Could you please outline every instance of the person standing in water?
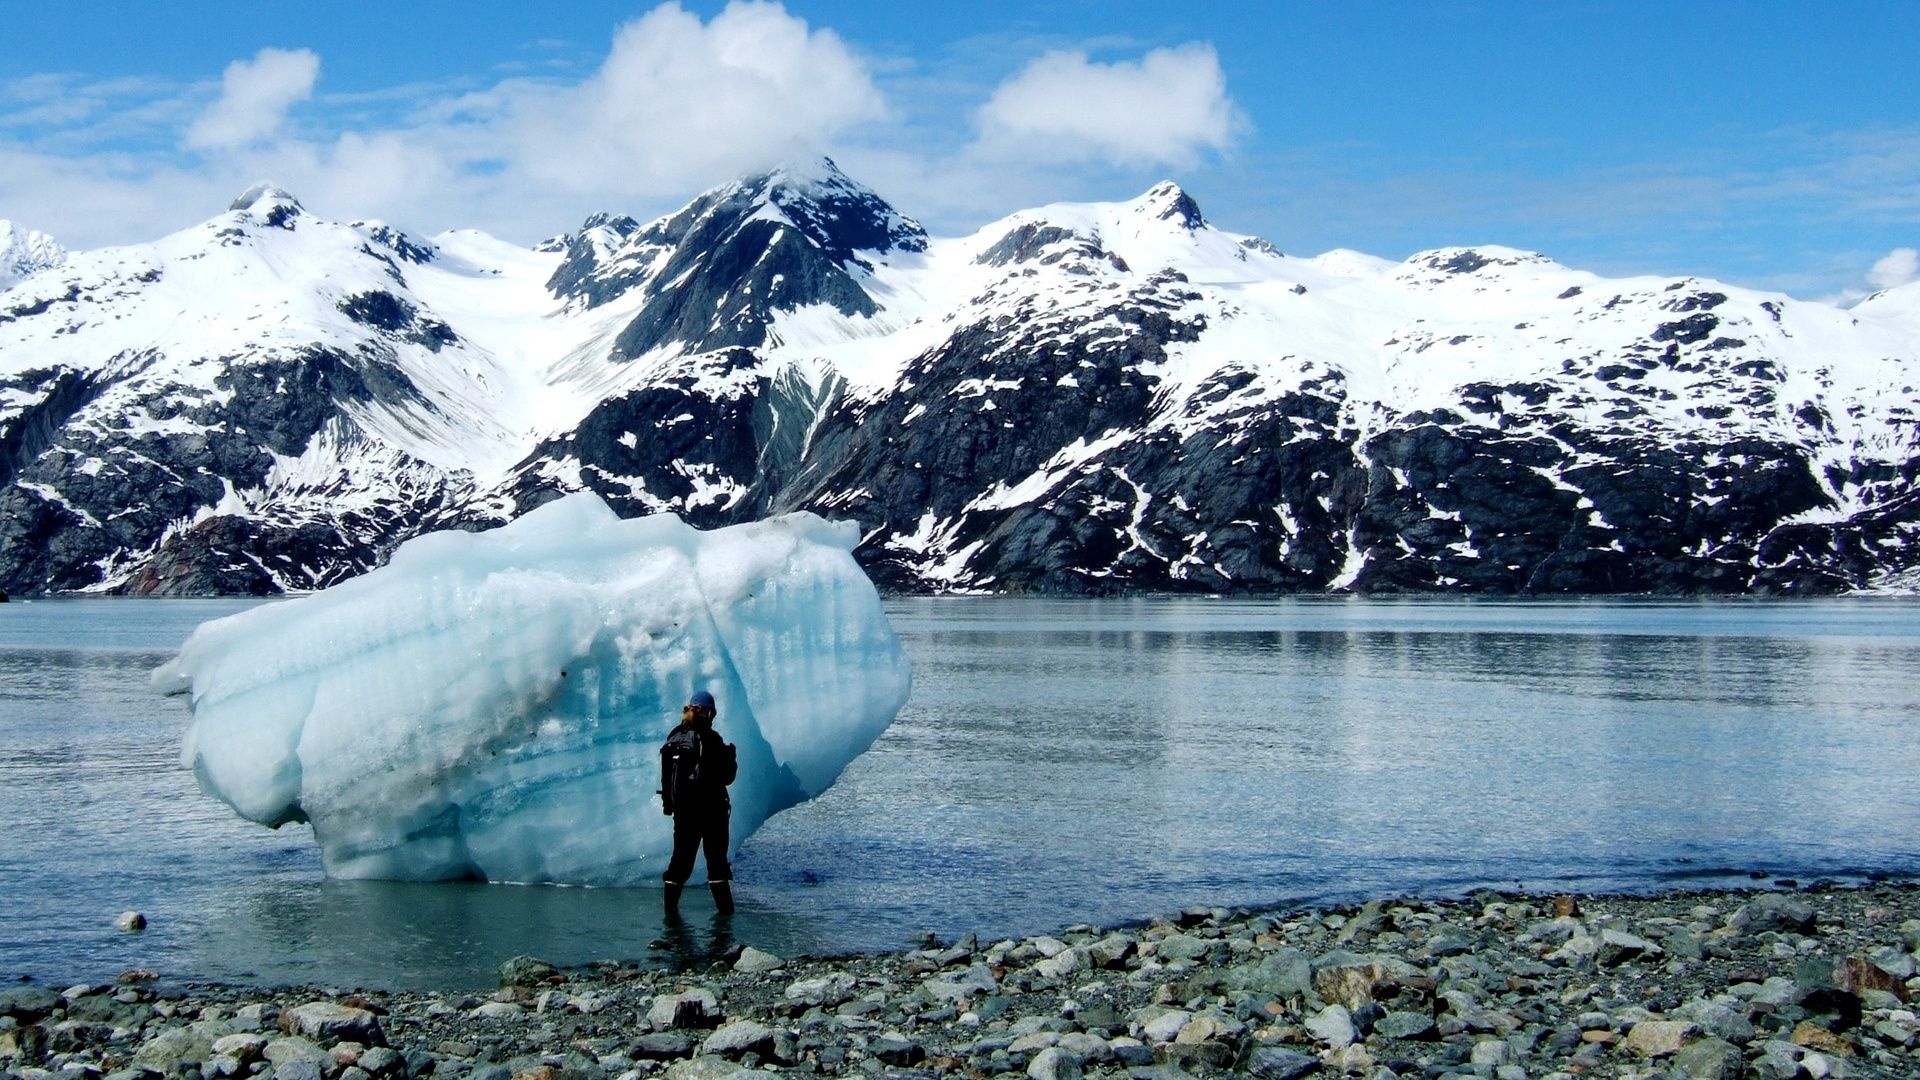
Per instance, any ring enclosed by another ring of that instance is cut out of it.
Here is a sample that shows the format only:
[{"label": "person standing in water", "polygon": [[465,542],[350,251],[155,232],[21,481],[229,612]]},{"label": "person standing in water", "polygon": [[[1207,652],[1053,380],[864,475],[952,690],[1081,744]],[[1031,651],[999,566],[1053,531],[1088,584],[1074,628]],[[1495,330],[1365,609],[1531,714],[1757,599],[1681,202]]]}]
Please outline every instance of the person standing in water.
[{"label": "person standing in water", "polygon": [[736,750],[712,729],[717,712],[713,694],[701,689],[693,693],[682,711],[680,723],[669,735],[661,750],[661,795],[664,812],[674,819],[672,856],[663,875],[666,914],[677,917],[679,899],[693,867],[696,854],[704,849],[709,886],[719,914],[729,914],[734,910],[730,886],[730,868],[727,857],[730,837],[730,801],[726,790],[737,774]]}]

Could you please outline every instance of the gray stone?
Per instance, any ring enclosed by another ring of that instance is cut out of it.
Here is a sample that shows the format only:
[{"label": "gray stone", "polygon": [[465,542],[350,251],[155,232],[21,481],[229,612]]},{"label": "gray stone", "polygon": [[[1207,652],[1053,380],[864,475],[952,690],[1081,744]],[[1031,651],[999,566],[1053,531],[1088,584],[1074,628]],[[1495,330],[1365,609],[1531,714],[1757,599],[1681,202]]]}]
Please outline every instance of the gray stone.
[{"label": "gray stone", "polygon": [[1636,1022],[1621,1044],[1622,1049],[1643,1059],[1675,1055],[1698,1031],[1697,1025],[1689,1021],[1649,1021]]},{"label": "gray stone", "polygon": [[764,1077],[759,1071],[746,1068],[725,1058],[713,1056],[702,1056],[685,1061],[677,1062],[669,1066],[665,1074],[668,1080],[751,1080]]},{"label": "gray stone", "polygon": [[869,1042],[868,1052],[884,1064],[899,1067],[910,1067],[925,1060],[926,1054],[924,1047],[896,1031],[889,1031]]},{"label": "gray stone", "polygon": [[1036,1080],[1081,1080],[1083,1073],[1081,1062],[1073,1055],[1058,1047],[1050,1047],[1037,1053],[1027,1067],[1026,1075]]},{"label": "gray stone", "polygon": [[800,1005],[829,1007],[846,1001],[852,998],[856,980],[850,975],[838,971],[824,976],[796,981],[785,989],[784,996],[787,1001]]},{"label": "gray stone", "polygon": [[1738,1080],[1745,1072],[1745,1061],[1738,1047],[1718,1037],[1708,1037],[1685,1047],[1675,1055],[1672,1065],[1673,1073],[1685,1080]]},{"label": "gray stone", "polygon": [[1318,1040],[1335,1048],[1343,1047],[1353,1043],[1358,1035],[1349,1011],[1345,1006],[1334,1004],[1327,1007],[1305,1022],[1304,1027]]},{"label": "gray stone", "polygon": [[1084,1064],[1098,1064],[1110,1061],[1114,1058],[1114,1051],[1108,1040],[1085,1032],[1070,1032],[1060,1036],[1058,1046],[1078,1059]]},{"label": "gray stone", "polygon": [[264,1060],[276,1066],[295,1060],[309,1060],[324,1065],[332,1062],[332,1056],[328,1052],[305,1038],[296,1036],[288,1036],[271,1040],[260,1052]]},{"label": "gray stone", "polygon": [[135,933],[143,931],[148,925],[148,921],[144,914],[137,911],[130,910],[122,913],[115,920],[115,928],[126,933]]},{"label": "gray stone", "polygon": [[520,955],[505,961],[500,967],[500,981],[502,986],[534,988],[547,984],[552,977],[558,974],[558,969],[548,962],[526,955]]},{"label": "gray stone", "polygon": [[185,1064],[203,1062],[213,1053],[212,1040],[189,1027],[172,1027],[160,1032],[141,1045],[132,1058],[132,1064],[168,1074],[179,1072]]},{"label": "gray stone", "polygon": [[703,988],[697,988],[676,993],[656,996],[649,1007],[647,1018],[649,1025],[656,1030],[706,1028],[719,1024],[722,1014],[718,1000],[711,991]]},{"label": "gray stone", "polygon": [[1109,1041],[1108,1045],[1113,1060],[1123,1066],[1130,1067],[1148,1065],[1153,1061],[1153,1050],[1143,1042],[1128,1036],[1119,1036]]},{"label": "gray stone", "polygon": [[1106,968],[1120,967],[1137,950],[1134,940],[1122,933],[1113,933],[1087,946],[1088,961],[1095,967]]},{"label": "gray stone", "polygon": [[242,1032],[227,1035],[213,1041],[210,1048],[216,1053],[231,1056],[243,1064],[262,1059],[266,1047],[270,1041],[266,1036],[251,1032]]},{"label": "gray stone", "polygon": [[636,1039],[630,1049],[631,1056],[636,1060],[647,1061],[673,1061],[692,1056],[696,1048],[695,1037],[684,1032],[668,1031],[648,1034]]},{"label": "gray stone", "polygon": [[1260,1046],[1254,1049],[1245,1066],[1246,1074],[1259,1080],[1298,1080],[1321,1070],[1320,1059],[1283,1047]]},{"label": "gray stone", "polygon": [[932,1001],[950,1003],[963,1003],[980,994],[990,994],[998,991],[999,985],[990,968],[983,964],[976,964],[958,972],[950,972],[929,979],[922,983],[922,990]]},{"label": "gray stone", "polygon": [[784,966],[784,961],[779,957],[748,945],[743,951],[732,967],[736,971],[749,974],[765,973]]},{"label": "gray stone", "polygon": [[322,1067],[320,1063],[305,1059],[295,1059],[275,1066],[273,1073],[273,1080],[324,1080]]},{"label": "gray stone", "polygon": [[1661,948],[1645,938],[1614,929],[1605,929],[1601,933],[1595,959],[1602,966],[1612,967],[1643,957],[1657,956],[1662,954]]},{"label": "gray stone", "polygon": [[1403,1011],[1387,1012],[1374,1026],[1374,1032],[1386,1038],[1399,1039],[1423,1039],[1432,1037],[1435,1032],[1435,1023],[1431,1017],[1423,1014]]},{"label": "gray stone", "polygon": [[12,1017],[22,1023],[33,1023],[45,1018],[63,1003],[61,996],[53,991],[38,987],[16,987],[0,991],[0,1015]]},{"label": "gray stone", "polygon": [[779,1033],[774,1029],[758,1022],[744,1019],[725,1024],[715,1030],[701,1045],[700,1053],[730,1057],[738,1057],[750,1052],[768,1056],[772,1053]]},{"label": "gray stone", "polygon": [[1735,931],[1744,934],[1757,934],[1770,931],[1809,934],[1815,929],[1816,913],[1810,905],[1790,895],[1767,892],[1758,896],[1735,911],[1727,924]]},{"label": "gray stone", "polygon": [[1155,956],[1167,961],[1193,961],[1208,954],[1213,947],[1213,942],[1206,939],[1176,933],[1160,940],[1155,947]]},{"label": "gray stone", "polygon": [[1711,1036],[1728,1042],[1743,1044],[1751,1040],[1755,1034],[1755,1029],[1744,1013],[1723,1005],[1697,999],[1678,1010],[1676,1015],[1697,1023],[1701,1030]]},{"label": "gray stone", "polygon": [[387,1047],[377,1047],[368,1048],[359,1058],[356,1065],[378,1080],[402,1074],[406,1071],[406,1061],[399,1053]]},{"label": "gray stone", "polygon": [[285,1033],[299,1035],[321,1043],[335,1042],[344,1040],[356,1042],[366,1046],[384,1045],[386,1040],[377,1018],[371,1011],[322,1001],[306,1003],[286,1010],[279,1017],[279,1027]]},{"label": "gray stone", "polygon": [[1279,950],[1254,965],[1242,965],[1230,968],[1224,973],[1223,982],[1230,988],[1250,990],[1282,999],[1303,999],[1314,994],[1312,961],[1308,955],[1299,949],[1288,947]]},{"label": "gray stone", "polygon": [[1490,1068],[1497,1068],[1509,1063],[1511,1049],[1503,1039],[1481,1039],[1474,1044],[1470,1051],[1469,1062],[1477,1066],[1484,1065]]}]

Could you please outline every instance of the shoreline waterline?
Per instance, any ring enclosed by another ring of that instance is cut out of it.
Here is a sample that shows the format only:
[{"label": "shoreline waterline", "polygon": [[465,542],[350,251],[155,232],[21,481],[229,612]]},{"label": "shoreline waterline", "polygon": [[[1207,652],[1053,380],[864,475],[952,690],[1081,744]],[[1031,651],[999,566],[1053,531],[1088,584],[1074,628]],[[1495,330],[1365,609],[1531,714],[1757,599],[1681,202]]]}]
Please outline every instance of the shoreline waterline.
[{"label": "shoreline waterline", "polygon": [[327,1080],[480,1080],[731,1076],[764,1066],[815,1074],[1139,1076],[1171,1066],[1192,1075],[1426,1077],[1710,1076],[1910,1077],[1920,1072],[1920,877],[1859,884],[1814,882],[1793,889],[1671,890],[1648,894],[1528,894],[1483,890],[1456,899],[1392,899],[1276,911],[1196,907],[1139,923],[987,942],[971,934],[906,950],[786,958],[769,954],[690,903],[680,933],[698,947],[672,968],[621,959],[563,969],[523,956],[502,965],[500,985],[439,992],[167,982],[164,973],[53,991],[31,983],[0,992],[0,1070],[153,1071],[215,1079],[256,1075]]}]

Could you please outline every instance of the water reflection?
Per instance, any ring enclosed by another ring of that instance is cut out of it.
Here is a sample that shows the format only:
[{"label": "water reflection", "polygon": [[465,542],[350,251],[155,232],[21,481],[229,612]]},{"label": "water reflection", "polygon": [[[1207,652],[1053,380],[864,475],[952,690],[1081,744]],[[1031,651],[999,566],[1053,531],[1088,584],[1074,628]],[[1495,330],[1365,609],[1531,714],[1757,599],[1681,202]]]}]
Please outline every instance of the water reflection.
[{"label": "water reflection", "polygon": [[[0,618],[0,893],[28,901],[0,908],[0,974],[95,979],[138,965],[178,975],[337,984],[487,986],[504,958],[530,952],[555,962],[697,963],[734,940],[787,954],[901,946],[923,931],[1001,936],[1143,917],[1191,903],[1286,903],[1515,884],[1579,889],[1745,880],[1749,870],[1808,877],[1920,871],[1920,742],[1912,734],[1920,644],[1920,605],[1879,600],[1778,603],[1101,600],[908,599],[889,604],[916,669],[915,694],[895,725],[824,797],[775,818],[736,860],[740,913],[715,924],[703,894],[688,894],[684,924],[664,923],[657,890],[326,882],[306,829],[260,830],[199,794],[176,760],[184,710],[147,690],[147,672],[214,606],[109,602],[27,605]],[[154,929],[133,938],[110,931],[112,915],[129,906],[148,912]]]}]

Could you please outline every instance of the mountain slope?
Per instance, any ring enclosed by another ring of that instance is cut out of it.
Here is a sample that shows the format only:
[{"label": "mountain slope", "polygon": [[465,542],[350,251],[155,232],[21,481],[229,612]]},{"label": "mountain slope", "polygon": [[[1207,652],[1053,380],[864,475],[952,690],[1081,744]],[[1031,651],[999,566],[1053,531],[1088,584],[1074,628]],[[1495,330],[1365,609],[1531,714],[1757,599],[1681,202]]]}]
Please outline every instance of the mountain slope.
[{"label": "mountain slope", "polygon": [[313,587],[375,565],[396,542],[432,526],[482,527],[584,486],[627,514],[673,511],[704,527],[801,507],[857,518],[867,533],[858,555],[882,583],[902,589],[1610,592],[1834,591],[1896,580],[1920,563],[1915,386],[1920,383],[1920,291],[1892,289],[1849,311],[1697,279],[1605,279],[1504,247],[1443,248],[1396,263],[1342,251],[1304,259],[1214,227],[1179,187],[1163,183],[1130,203],[1054,205],[1012,215],[963,238],[935,238],[824,160],[725,185],[651,224],[604,214],[530,252],[468,232],[419,241],[380,224],[319,222],[282,191],[254,190],[214,221],[147,246],[75,255],[0,295],[0,588],[189,592]]}]

